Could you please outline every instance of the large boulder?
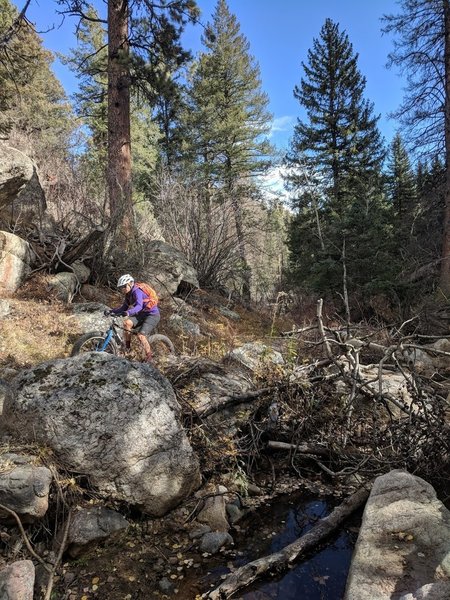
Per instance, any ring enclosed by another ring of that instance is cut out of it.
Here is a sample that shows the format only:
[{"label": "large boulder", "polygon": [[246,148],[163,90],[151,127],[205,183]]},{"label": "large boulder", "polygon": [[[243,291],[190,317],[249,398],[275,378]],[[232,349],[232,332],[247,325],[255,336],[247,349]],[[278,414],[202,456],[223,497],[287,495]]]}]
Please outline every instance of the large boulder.
[{"label": "large boulder", "polygon": [[72,272],[63,271],[49,277],[48,282],[48,290],[51,297],[64,303],[71,303],[73,298],[75,295],[79,286],[78,280],[75,274]]},{"label": "large boulder", "polygon": [[24,189],[33,176],[35,168],[32,161],[23,153],[16,149],[10,147],[4,144],[0,144],[0,207],[10,204],[13,199]]},{"label": "large boulder", "polygon": [[403,353],[410,366],[420,373],[430,377],[438,371],[443,375],[450,373],[450,361],[448,355],[450,352],[450,340],[446,338],[442,338],[431,344],[423,346],[423,349],[419,348],[407,349]]},{"label": "large boulder", "polygon": [[66,303],[71,303],[73,298],[80,289],[82,285],[88,281],[90,274],[90,269],[80,261],[76,261],[71,266],[72,271],[66,271],[60,272],[48,278],[48,289],[50,293],[54,298]]},{"label": "large boulder", "polygon": [[36,166],[30,158],[20,151],[0,143],[0,220],[8,224],[12,223],[16,224],[24,222],[35,225],[41,222],[46,208],[45,196],[39,178]]},{"label": "large boulder", "polygon": [[2,291],[8,293],[15,292],[20,286],[25,278],[31,272],[32,252],[30,246],[27,242],[16,235],[4,231],[0,231],[0,294]]},{"label": "large boulder", "polygon": [[157,291],[159,298],[166,298],[176,293],[181,288],[185,291],[191,289],[195,289],[200,288],[196,271],[183,254],[178,250],[163,241],[157,240],[153,240],[146,245],[146,264],[142,271],[142,279],[148,282]]},{"label": "large boulder", "polygon": [[434,488],[422,479],[401,470],[395,470],[376,479],[365,509],[361,528],[352,560],[344,600],[385,600],[417,598],[436,598],[440,596],[423,595],[424,587],[447,584],[447,593],[439,598],[449,598],[450,580],[450,511],[437,499]]},{"label": "large boulder", "polygon": [[20,432],[20,437],[50,446],[58,458],[68,469],[88,475],[92,484],[103,494],[129,503],[152,515],[160,516],[176,505],[200,485],[199,465],[178,418],[180,410],[173,390],[167,379],[157,370],[150,365],[135,363],[104,353],[86,353],[69,359],[58,359],[21,372],[11,383],[13,393],[6,397],[3,410],[3,419],[9,430]]},{"label": "large boulder", "polygon": [[238,367],[246,369],[252,372],[264,372],[271,367],[280,366],[284,364],[284,360],[281,354],[272,348],[260,342],[251,342],[235,348],[224,357],[224,362],[235,363]]},{"label": "large boulder", "polygon": [[232,402],[229,408],[223,408],[224,401],[231,396],[240,396],[252,389],[252,384],[248,377],[237,370],[233,370],[230,366],[207,359],[195,357],[185,357],[182,362],[175,365],[170,376],[178,379],[178,387],[183,397],[195,412],[203,417],[205,415],[213,415],[213,421],[223,422],[230,428],[234,428],[234,412],[241,412],[241,405]]}]

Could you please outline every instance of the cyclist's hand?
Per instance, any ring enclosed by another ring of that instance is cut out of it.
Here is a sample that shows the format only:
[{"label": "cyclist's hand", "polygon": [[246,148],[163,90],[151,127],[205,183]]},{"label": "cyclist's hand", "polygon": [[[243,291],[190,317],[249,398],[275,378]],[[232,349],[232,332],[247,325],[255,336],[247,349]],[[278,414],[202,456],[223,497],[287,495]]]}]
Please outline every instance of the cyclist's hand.
[{"label": "cyclist's hand", "polygon": [[110,316],[112,313],[113,312],[109,309],[105,309],[107,310],[104,310],[103,315],[106,316]]},{"label": "cyclist's hand", "polygon": [[118,316],[128,316],[128,312],[126,311],[122,311],[115,314]]}]

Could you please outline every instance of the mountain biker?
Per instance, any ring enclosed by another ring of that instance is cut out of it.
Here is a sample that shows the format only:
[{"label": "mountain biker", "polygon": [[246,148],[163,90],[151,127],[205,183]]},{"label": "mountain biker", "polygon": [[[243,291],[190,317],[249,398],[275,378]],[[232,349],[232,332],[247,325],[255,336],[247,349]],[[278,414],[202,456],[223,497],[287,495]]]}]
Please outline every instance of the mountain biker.
[{"label": "mountain biker", "polygon": [[158,302],[156,294],[152,288],[146,284],[137,283],[130,274],[125,274],[120,277],[117,283],[117,288],[125,294],[124,302],[121,306],[113,309],[104,311],[105,317],[111,314],[128,317],[123,321],[125,345],[127,352],[131,348],[131,330],[134,329],[138,330],[137,336],[145,353],[145,361],[151,363],[153,358],[151,349],[147,337],[155,328],[160,320],[160,314],[157,302]]}]

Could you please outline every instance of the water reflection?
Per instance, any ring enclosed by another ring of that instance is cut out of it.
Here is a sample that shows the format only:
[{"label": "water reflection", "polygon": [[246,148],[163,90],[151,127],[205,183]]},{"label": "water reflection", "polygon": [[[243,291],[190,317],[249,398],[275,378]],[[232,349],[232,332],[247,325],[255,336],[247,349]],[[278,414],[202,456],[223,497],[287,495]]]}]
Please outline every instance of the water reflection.
[{"label": "water reflection", "polygon": [[[357,537],[357,528],[351,530],[347,528],[328,540],[328,544],[317,548],[315,555],[308,555],[305,560],[295,565],[278,579],[259,583],[237,597],[248,600],[341,600],[344,594],[346,581],[354,545]],[[295,501],[279,501],[262,514],[262,510],[245,523],[245,533],[234,535],[236,547],[240,549],[241,555],[233,562],[236,567],[262,556],[278,551],[311,529],[319,519],[324,517],[334,508],[329,502],[321,500],[306,500]]]}]

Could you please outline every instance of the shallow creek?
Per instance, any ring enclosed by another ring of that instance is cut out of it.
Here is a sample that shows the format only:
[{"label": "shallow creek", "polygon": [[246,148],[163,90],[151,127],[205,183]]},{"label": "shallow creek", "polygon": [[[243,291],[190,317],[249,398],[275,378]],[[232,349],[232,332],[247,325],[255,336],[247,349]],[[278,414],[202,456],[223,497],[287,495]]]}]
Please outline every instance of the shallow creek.
[{"label": "shallow creek", "polygon": [[[326,500],[307,498],[303,495],[278,498],[271,506],[260,508],[258,512],[245,519],[240,530],[231,532],[235,541],[236,557],[232,560],[224,558],[222,565],[211,566],[208,574],[199,577],[196,582],[185,582],[184,590],[185,598],[195,598],[194,587],[199,594],[217,586],[221,577],[230,572],[227,564],[237,567],[257,558],[277,551],[310,530],[319,519],[325,517],[335,506]],[[337,534],[296,564],[277,579],[268,579],[259,581],[252,587],[238,593],[235,597],[250,600],[342,600],[345,589],[345,585],[354,546],[356,542],[361,516],[360,514],[349,520]]]}]

